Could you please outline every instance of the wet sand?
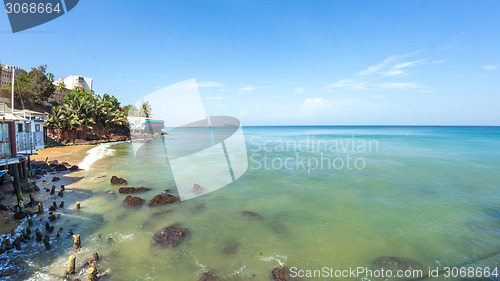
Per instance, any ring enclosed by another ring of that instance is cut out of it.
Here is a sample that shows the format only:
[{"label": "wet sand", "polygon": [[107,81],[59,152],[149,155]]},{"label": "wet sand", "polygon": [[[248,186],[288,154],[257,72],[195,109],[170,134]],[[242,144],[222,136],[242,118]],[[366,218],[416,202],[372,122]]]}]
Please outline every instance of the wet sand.
[{"label": "wet sand", "polygon": [[37,161],[45,161],[48,157],[48,161],[54,160],[58,160],[60,162],[67,162],[73,164],[77,164],[81,162],[87,155],[87,151],[96,145],[79,145],[77,146],[64,146],[48,148],[42,150],[38,150],[36,155],[31,156],[31,159]]}]

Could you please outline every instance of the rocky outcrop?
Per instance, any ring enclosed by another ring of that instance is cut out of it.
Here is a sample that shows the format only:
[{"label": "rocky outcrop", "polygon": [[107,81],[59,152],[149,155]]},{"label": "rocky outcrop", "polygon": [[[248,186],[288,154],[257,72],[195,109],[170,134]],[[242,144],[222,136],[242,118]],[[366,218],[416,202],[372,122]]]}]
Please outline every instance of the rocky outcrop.
[{"label": "rocky outcrop", "polygon": [[164,228],[158,233],[153,235],[153,244],[169,248],[175,247],[179,245],[179,243],[185,239],[189,232],[188,228],[181,228],[179,224],[175,224]]},{"label": "rocky outcrop", "polygon": [[144,201],[142,198],[129,195],[124,199],[124,204],[126,207],[135,208],[139,208],[143,205]]},{"label": "rocky outcrop", "polygon": [[218,276],[214,273],[210,272],[205,272],[201,277],[199,280],[200,281],[211,281],[218,280]]},{"label": "rocky outcrop", "polygon": [[119,189],[119,193],[126,194],[133,194],[145,192],[150,190],[150,188],[142,187],[122,187],[120,188]]},{"label": "rocky outcrop", "polygon": [[193,187],[192,192],[193,190],[193,193],[197,194],[201,194],[203,192],[203,188],[199,185],[198,184],[194,184]]},{"label": "rocky outcrop", "polygon": [[286,267],[278,267],[274,269],[273,268],[272,275],[275,281],[288,281],[292,280],[290,276],[290,272],[288,268]]},{"label": "rocky outcrop", "polygon": [[378,267],[387,270],[392,270],[394,273],[398,270],[421,270],[425,273],[427,271],[425,266],[414,260],[410,258],[389,256],[383,256],[385,257],[380,257],[374,260],[373,264]]},{"label": "rocky outcrop", "polygon": [[112,176],[111,180],[110,178],[110,183],[114,185],[120,185],[125,184],[128,182],[125,179],[117,177],[118,176]]},{"label": "rocky outcrop", "polygon": [[170,194],[164,193],[162,194],[156,195],[148,204],[148,206],[152,207],[155,206],[168,204],[176,202],[180,200],[180,198]]}]

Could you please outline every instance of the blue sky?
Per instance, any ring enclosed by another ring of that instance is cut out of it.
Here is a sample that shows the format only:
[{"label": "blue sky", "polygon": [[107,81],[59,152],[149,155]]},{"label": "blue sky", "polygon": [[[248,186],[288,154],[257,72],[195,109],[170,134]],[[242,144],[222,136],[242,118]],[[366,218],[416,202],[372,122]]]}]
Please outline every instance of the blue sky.
[{"label": "blue sky", "polygon": [[496,1],[104,1],[82,0],[75,8],[65,15],[48,23],[13,35],[5,11],[0,12],[1,63],[17,65],[26,68],[45,64],[57,78],[75,74],[94,78],[94,90],[99,94],[109,93],[118,97],[122,104],[129,104],[158,89],[193,77],[198,81],[207,113],[236,116],[246,125],[381,124],[500,125],[500,2]]}]

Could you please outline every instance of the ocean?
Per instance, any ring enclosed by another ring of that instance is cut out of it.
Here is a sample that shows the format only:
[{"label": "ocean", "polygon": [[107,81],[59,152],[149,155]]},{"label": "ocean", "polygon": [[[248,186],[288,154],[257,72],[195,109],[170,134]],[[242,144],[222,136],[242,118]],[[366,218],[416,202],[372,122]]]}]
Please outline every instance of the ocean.
[{"label": "ocean", "polygon": [[[81,234],[84,249],[78,253],[77,263],[98,250],[102,261],[102,269],[111,268],[114,273],[108,280],[198,280],[205,271],[215,272],[222,280],[272,280],[271,270],[281,265],[306,271],[327,268],[338,270],[361,267],[371,268],[378,257],[407,257],[431,268],[441,268],[463,265],[494,269],[500,262],[500,220],[500,127],[289,126],[271,127],[243,127],[248,158],[248,169],[242,176],[216,191],[178,203],[156,207],[143,206],[136,210],[125,209],[121,203],[126,196],[118,193],[118,187],[110,185],[109,180],[112,175],[126,178],[129,186],[153,188],[148,192],[137,195],[148,201],[166,189],[176,190],[171,168],[166,158],[157,156],[164,152],[162,139],[157,139],[142,145],[152,160],[136,159],[131,142],[101,145],[91,150],[81,166],[87,169],[86,175],[76,183],[77,198],[81,201],[82,210],[64,209],[61,223],[65,233],[70,229]],[[31,280],[52,280],[63,276],[71,249],[71,238],[63,236],[64,241],[48,256],[33,253],[26,265],[30,272],[26,277]],[[190,230],[186,239],[176,248],[163,248],[152,245],[152,235],[175,222]],[[381,278],[363,276],[326,279],[317,276],[301,280],[385,280]],[[475,280],[458,277],[445,280]],[[103,236],[102,242],[95,239],[100,232]]]}]

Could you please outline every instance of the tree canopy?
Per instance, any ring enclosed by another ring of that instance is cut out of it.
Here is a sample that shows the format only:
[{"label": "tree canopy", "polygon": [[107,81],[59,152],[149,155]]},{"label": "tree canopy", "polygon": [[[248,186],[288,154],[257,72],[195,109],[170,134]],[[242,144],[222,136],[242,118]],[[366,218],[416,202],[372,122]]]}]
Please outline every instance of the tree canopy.
[{"label": "tree canopy", "polygon": [[92,91],[81,88],[75,88],[73,91],[67,94],[63,101],[63,105],[53,107],[52,112],[48,117],[47,124],[51,128],[63,131],[75,131],[79,129],[86,131],[99,130],[110,132],[128,133],[128,122],[127,117],[116,97],[106,94],[101,97]]}]

